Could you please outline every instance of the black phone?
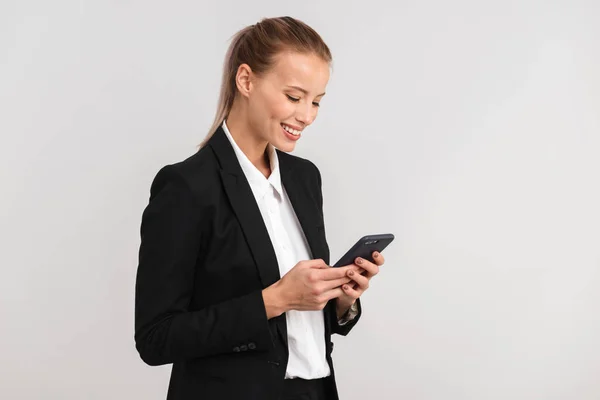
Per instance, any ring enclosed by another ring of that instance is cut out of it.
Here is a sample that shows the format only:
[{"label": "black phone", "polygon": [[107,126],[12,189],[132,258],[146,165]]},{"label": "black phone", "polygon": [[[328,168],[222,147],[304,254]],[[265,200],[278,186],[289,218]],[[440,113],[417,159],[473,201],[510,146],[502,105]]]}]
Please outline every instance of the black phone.
[{"label": "black phone", "polygon": [[388,233],[384,234],[367,235],[358,240],[338,261],[333,267],[339,267],[352,264],[357,257],[360,257],[373,262],[372,255],[374,251],[381,253],[394,239],[394,234]]}]

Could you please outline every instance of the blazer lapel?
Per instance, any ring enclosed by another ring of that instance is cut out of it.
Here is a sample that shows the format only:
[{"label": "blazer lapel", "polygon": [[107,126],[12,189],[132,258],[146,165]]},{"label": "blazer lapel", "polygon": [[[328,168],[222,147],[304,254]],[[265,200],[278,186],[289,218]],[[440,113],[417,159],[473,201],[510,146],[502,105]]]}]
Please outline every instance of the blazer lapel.
[{"label": "blazer lapel", "polygon": [[311,187],[310,180],[306,178],[298,168],[294,168],[291,164],[292,161],[289,156],[277,150],[279,155],[282,183],[287,193],[293,208],[297,216],[310,248],[314,260],[322,257],[327,264],[328,262],[324,249],[324,244],[320,239],[319,229],[322,229],[320,222],[319,216],[321,212],[318,208],[316,202],[311,195],[316,195],[315,191],[319,189],[315,186]]},{"label": "blazer lapel", "polygon": [[264,289],[280,279],[279,267],[274,249],[265,224],[249,184],[243,172],[232,147],[223,130],[220,126],[208,143],[214,150],[221,166],[220,174],[225,191],[240,224],[252,254]]}]

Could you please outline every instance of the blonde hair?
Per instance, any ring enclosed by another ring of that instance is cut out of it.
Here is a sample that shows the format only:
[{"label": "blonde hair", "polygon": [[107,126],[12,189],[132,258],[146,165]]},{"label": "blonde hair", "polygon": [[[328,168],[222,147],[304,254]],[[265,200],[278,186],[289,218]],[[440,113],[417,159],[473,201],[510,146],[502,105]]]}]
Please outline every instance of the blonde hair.
[{"label": "blonde hair", "polygon": [[272,18],[264,18],[258,23],[245,27],[232,36],[231,42],[226,54],[223,69],[221,86],[217,109],[214,121],[207,135],[198,147],[203,147],[226,118],[231,110],[237,90],[235,80],[239,66],[244,63],[248,64],[254,73],[259,76],[269,70],[275,62],[275,56],[282,51],[291,50],[303,53],[314,53],[326,62],[331,63],[332,58],[330,50],[321,37],[316,31],[305,23],[289,16]]}]

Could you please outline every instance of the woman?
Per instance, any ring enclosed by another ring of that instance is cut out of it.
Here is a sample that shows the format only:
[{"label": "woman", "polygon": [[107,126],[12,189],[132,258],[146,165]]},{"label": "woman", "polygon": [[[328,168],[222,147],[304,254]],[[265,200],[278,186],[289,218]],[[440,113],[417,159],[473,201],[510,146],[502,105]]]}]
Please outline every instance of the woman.
[{"label": "woman", "polygon": [[238,32],[232,41],[225,60],[222,88],[215,123],[197,153],[181,162],[163,167],[152,182],[150,201],[142,216],[135,308],[135,341],[141,358],[149,365],[173,364],[167,399],[338,399],[331,356],[332,348],[331,333],[346,335],[358,321],[361,311],[359,298],[383,262],[383,256],[374,253],[375,264],[364,259],[340,268],[329,268],[329,253],[324,226],[320,172],[312,162],[289,154],[308,126],[314,121],[329,78],[331,54],[319,35],[307,25],[290,17],[263,20]]}]

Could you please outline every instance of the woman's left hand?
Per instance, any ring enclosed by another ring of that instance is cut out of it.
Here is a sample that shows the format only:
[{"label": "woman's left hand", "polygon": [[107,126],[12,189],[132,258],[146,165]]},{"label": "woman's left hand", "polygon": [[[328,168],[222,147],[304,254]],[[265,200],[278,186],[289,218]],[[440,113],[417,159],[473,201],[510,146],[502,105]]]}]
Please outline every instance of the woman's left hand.
[{"label": "woman's left hand", "polygon": [[336,299],[336,306],[338,318],[345,314],[348,310],[363,293],[369,288],[370,280],[379,273],[379,267],[384,264],[385,261],[383,255],[375,251],[372,255],[374,263],[360,257],[355,260],[353,265],[357,266],[357,268],[348,270],[347,277],[351,279],[351,282],[343,285],[342,288],[344,293]]}]

